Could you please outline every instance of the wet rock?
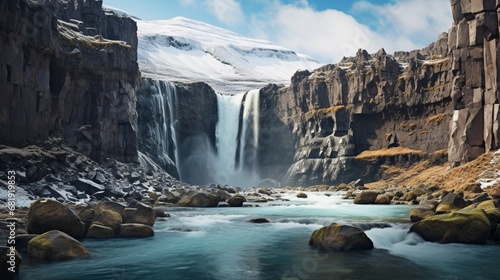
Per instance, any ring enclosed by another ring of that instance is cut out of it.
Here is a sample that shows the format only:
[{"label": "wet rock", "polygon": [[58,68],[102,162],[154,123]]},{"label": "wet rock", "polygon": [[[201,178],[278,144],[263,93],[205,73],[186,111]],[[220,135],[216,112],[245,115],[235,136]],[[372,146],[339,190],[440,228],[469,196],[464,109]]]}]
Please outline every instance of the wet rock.
[{"label": "wet rock", "polygon": [[126,219],[125,222],[128,223],[135,223],[147,225],[152,226],[154,225],[156,217],[156,211],[151,207],[143,203],[139,203],[136,205],[136,209],[133,213],[131,217]]},{"label": "wet rock", "polygon": [[27,229],[28,232],[34,234],[40,234],[52,230],[59,230],[68,234],[75,238],[82,238],[85,233],[85,225],[77,215],[73,213],[73,211],[61,203],[54,200],[41,198],[34,202],[30,207],[28,212]]},{"label": "wet rock", "polygon": [[422,206],[418,206],[420,207],[413,208],[411,209],[410,214],[410,218],[412,222],[416,222],[420,221],[424,219],[435,215],[434,209],[430,207]]},{"label": "wet rock", "polygon": [[240,195],[235,195],[237,196],[233,196],[228,199],[227,202],[231,207],[242,207],[244,202],[246,202],[246,198]]},{"label": "wet rock", "polygon": [[500,242],[500,223],[497,227],[496,231],[494,235],[494,239],[496,242]]},{"label": "wet rock", "polygon": [[416,223],[410,228],[410,232],[414,232],[418,234],[427,241],[443,243],[456,243],[479,244],[485,244],[490,234],[490,222],[486,214],[483,210],[479,210],[475,209],[468,212],[456,212],[438,215],[430,217]]},{"label": "wet rock", "polygon": [[373,249],[373,243],[360,228],[343,225],[334,224],[315,231],[311,236],[309,241],[309,245],[314,247],[333,252],[342,251],[367,250]]},{"label": "wet rock", "polygon": [[20,267],[22,262],[22,258],[17,250],[11,251],[10,246],[6,247],[7,246],[0,246],[0,275],[2,275],[2,279],[8,280],[13,279],[19,274]]},{"label": "wet rock", "polygon": [[154,209],[155,213],[155,217],[158,218],[163,218],[170,217],[170,214],[166,213],[163,209],[156,208]]},{"label": "wet rock", "polygon": [[265,218],[254,218],[256,219],[251,219],[250,222],[253,223],[270,223],[270,220],[269,220]]},{"label": "wet rock", "polygon": [[302,199],[308,198],[307,194],[303,193],[304,192],[300,192],[296,194],[296,197],[299,198],[304,198]]},{"label": "wet rock", "polygon": [[119,236],[124,237],[142,238],[155,236],[154,235],[154,231],[150,226],[142,224],[131,223],[121,224]]},{"label": "wet rock", "polygon": [[106,239],[113,238],[115,235],[115,231],[113,228],[103,225],[97,223],[93,223],[89,228],[86,236],[87,238],[100,239]]},{"label": "wet rock", "polygon": [[28,242],[28,256],[32,258],[58,261],[76,258],[90,255],[89,251],[78,241],[65,233],[57,230],[51,230],[34,238]]},{"label": "wet rock", "polygon": [[159,197],[158,196],[158,201],[162,202],[171,203],[175,204],[179,202],[180,198],[173,193],[169,191],[163,191],[164,194]]},{"label": "wet rock", "polygon": [[356,204],[371,204],[375,203],[376,200],[379,193],[378,192],[370,191],[363,191],[357,195],[353,203]]},{"label": "wet rock", "polygon": [[94,194],[105,190],[104,186],[94,182],[93,181],[82,178],[78,178],[78,179],[70,183],[79,191],[85,192],[87,194],[92,195]]}]

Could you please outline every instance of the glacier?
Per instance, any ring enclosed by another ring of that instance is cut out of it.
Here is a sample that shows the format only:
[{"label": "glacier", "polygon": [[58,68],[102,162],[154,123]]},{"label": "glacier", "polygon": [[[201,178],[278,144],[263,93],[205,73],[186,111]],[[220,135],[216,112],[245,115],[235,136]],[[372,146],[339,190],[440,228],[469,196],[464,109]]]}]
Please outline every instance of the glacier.
[{"label": "glacier", "polygon": [[298,69],[314,70],[322,65],[318,62],[307,56],[263,40],[247,38],[233,32],[201,22],[181,17],[176,17],[168,20],[145,21],[136,19],[138,30],[138,63],[143,76],[155,79],[167,80],[174,82],[204,82],[208,84],[217,92],[223,94],[240,94],[252,89],[260,88],[270,83],[288,85],[291,77]]}]

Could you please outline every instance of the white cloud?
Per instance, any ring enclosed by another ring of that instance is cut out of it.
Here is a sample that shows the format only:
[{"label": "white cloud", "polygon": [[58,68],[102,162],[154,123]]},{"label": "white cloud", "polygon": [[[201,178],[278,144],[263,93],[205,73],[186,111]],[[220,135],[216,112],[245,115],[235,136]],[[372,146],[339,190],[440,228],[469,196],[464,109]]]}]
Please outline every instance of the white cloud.
[{"label": "white cloud", "polygon": [[280,1],[272,2],[267,12],[252,15],[252,24],[255,31],[254,35],[309,55],[327,63],[336,63],[344,56],[353,56],[358,48],[366,49],[370,52],[374,52],[383,47],[389,52],[400,50],[410,50],[420,48],[434,41],[439,33],[447,30],[451,25],[451,9],[449,5],[449,0],[401,0],[382,5],[374,5],[362,0],[355,3],[351,12],[355,15],[359,13],[369,13],[373,22],[362,24],[351,15],[335,10],[316,11],[306,1],[302,0],[294,4],[283,5]]},{"label": "white cloud", "polygon": [[228,25],[239,24],[243,22],[244,18],[244,14],[241,5],[235,0],[205,0],[201,1],[187,0],[179,0],[182,6],[199,6],[201,3],[201,7],[205,8],[221,22]]},{"label": "white cloud", "polygon": [[244,15],[241,6],[237,1],[233,0],[211,0],[206,2],[208,7],[211,12],[216,16],[218,20],[226,24],[236,24],[240,23],[244,19]]}]

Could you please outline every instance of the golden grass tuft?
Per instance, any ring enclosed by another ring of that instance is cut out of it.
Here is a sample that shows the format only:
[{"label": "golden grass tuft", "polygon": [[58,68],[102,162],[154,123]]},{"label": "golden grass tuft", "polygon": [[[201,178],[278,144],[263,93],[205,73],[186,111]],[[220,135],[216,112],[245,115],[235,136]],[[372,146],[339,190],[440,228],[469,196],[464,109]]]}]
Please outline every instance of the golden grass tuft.
[{"label": "golden grass tuft", "polygon": [[386,148],[378,150],[371,150],[365,151],[355,157],[358,159],[373,159],[381,157],[393,156],[408,155],[420,155],[424,154],[424,151],[411,149],[412,148],[402,147],[393,147],[395,148],[390,148],[386,149]]}]

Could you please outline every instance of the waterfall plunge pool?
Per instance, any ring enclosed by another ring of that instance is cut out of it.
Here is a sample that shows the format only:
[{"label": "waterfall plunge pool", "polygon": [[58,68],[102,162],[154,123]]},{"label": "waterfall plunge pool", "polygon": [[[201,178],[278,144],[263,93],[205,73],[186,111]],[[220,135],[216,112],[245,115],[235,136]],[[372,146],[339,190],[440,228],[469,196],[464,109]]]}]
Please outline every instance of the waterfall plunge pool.
[{"label": "waterfall plunge pool", "polygon": [[[381,206],[375,205],[355,205],[335,194],[328,196],[321,193],[308,193],[308,199],[297,199],[291,193],[289,202],[270,202],[257,207],[227,208],[165,208],[173,216],[165,221],[157,221],[154,227],[156,236],[145,239],[84,240],[83,243],[91,253],[89,257],[63,262],[40,262],[24,258],[19,278],[23,280],[67,280],[170,279],[375,279],[498,279],[497,263],[500,258],[500,245],[484,245],[440,244],[425,242],[416,234],[407,234],[410,206],[394,205]],[[308,240],[313,231],[333,222],[358,226],[364,228],[366,233],[374,243],[375,250],[341,253],[323,253],[309,247]],[[248,220],[262,217],[272,221],[267,224],[253,224]]]}]

